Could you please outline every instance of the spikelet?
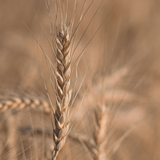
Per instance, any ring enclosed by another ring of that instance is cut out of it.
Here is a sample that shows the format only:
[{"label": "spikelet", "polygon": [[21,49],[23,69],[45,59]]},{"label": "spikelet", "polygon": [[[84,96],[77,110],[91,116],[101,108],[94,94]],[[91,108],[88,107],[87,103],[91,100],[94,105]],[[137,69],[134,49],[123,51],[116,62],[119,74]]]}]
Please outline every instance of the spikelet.
[{"label": "spikelet", "polygon": [[56,159],[59,152],[63,147],[65,143],[69,128],[69,123],[66,122],[69,112],[69,106],[71,98],[72,92],[72,91],[70,88],[71,68],[71,63],[70,44],[70,38],[69,34],[67,30],[67,27],[63,27],[59,32],[56,39],[57,48],[56,59],[57,64],[56,79],[56,85],[57,94],[56,105],[56,109],[54,115],[55,127],[53,130],[53,139],[55,143],[54,152],[53,150],[52,160],[54,160]]}]

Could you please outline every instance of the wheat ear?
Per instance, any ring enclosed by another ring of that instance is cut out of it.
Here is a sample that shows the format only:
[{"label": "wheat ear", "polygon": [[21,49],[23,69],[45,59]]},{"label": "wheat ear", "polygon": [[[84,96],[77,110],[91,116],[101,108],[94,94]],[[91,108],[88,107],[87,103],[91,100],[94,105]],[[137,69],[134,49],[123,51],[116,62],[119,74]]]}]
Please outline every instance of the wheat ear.
[{"label": "wheat ear", "polygon": [[94,108],[94,117],[93,115],[94,128],[93,135],[94,133],[94,138],[91,139],[91,138],[86,135],[85,135],[81,133],[73,133],[73,132],[69,134],[69,137],[73,139],[74,140],[79,141],[80,143],[85,145],[88,149],[91,155],[94,160],[108,160],[109,158],[107,154],[106,146],[107,142],[107,138],[106,140],[107,134],[107,128],[109,120],[108,109],[105,105],[101,104],[102,105],[96,105],[98,106]]},{"label": "wheat ear", "polygon": [[16,96],[16,97],[11,96],[9,97],[2,97],[2,99],[0,101],[0,112],[3,112],[9,110],[13,110],[13,109],[17,111],[19,111],[26,108],[33,109],[35,109],[39,111],[43,111],[45,113],[50,113],[50,109],[49,104],[46,100],[35,97],[36,98],[30,97],[25,97],[27,96],[20,97]]},{"label": "wheat ear", "polygon": [[94,120],[95,118],[95,127],[94,138],[96,146],[97,151],[96,154],[92,155],[94,156],[94,160],[107,160],[108,158],[106,154],[106,151],[105,146],[107,141],[106,138],[108,122],[108,110],[106,106],[102,104],[100,105],[98,105],[95,109],[94,113],[95,117]]},{"label": "wheat ear", "polygon": [[69,104],[71,99],[72,91],[70,88],[71,67],[71,63],[70,59],[71,59],[70,47],[71,41],[70,43],[70,38],[69,34],[67,30],[67,27],[63,27],[59,32],[56,39],[57,48],[56,59],[57,63],[56,80],[56,89],[57,93],[56,100],[56,109],[54,115],[55,128],[53,130],[53,138],[55,143],[54,152],[53,150],[52,160],[54,160],[56,159],[59,152],[62,149],[66,139],[68,133],[69,127],[69,123],[66,122],[69,112]]}]

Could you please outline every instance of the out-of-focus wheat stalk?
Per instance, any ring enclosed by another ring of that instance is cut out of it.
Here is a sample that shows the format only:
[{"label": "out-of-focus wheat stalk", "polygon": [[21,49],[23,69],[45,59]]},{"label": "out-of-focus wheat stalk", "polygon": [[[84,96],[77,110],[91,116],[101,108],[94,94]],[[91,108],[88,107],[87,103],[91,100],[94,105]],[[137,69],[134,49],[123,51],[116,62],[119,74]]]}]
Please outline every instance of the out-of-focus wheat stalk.
[{"label": "out-of-focus wheat stalk", "polygon": [[73,139],[80,142],[80,143],[85,145],[88,149],[91,154],[92,158],[95,160],[108,160],[107,152],[105,147],[107,142],[107,135],[108,117],[108,110],[106,106],[104,105],[99,105],[92,111],[94,111],[94,115],[93,119],[94,123],[94,131],[93,133],[94,137],[92,138],[88,137],[88,136],[81,133],[77,133],[71,132],[69,136]]}]

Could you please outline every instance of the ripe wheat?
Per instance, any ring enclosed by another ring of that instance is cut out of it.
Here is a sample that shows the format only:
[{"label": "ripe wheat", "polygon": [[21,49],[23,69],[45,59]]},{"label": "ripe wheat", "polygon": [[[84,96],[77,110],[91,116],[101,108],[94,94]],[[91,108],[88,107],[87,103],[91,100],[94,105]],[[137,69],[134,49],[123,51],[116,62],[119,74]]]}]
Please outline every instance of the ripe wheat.
[{"label": "ripe wheat", "polygon": [[[95,128],[94,132],[94,136],[92,139],[87,137],[87,135],[79,134],[73,132],[69,133],[70,124],[67,120],[69,115],[71,99],[72,95],[72,90],[70,86],[72,68],[71,67],[71,43],[72,37],[66,24],[62,24],[61,28],[57,33],[57,37],[54,37],[56,42],[56,59],[57,67],[55,70],[55,81],[56,87],[55,91],[56,95],[56,109],[51,108],[51,104],[44,100],[38,98],[16,97],[9,97],[8,99],[4,99],[0,100],[0,113],[5,111],[14,109],[19,110],[27,108],[36,109],[37,111],[41,111],[47,113],[51,113],[51,109],[53,109],[53,128],[53,132],[54,148],[52,154],[52,160],[56,160],[58,155],[60,151],[63,147],[65,143],[67,136],[78,141],[82,142],[86,145],[90,152],[94,160],[104,160],[108,159],[105,148],[106,142],[106,136],[108,121],[108,111],[105,105],[98,105],[94,111],[94,124]],[[123,74],[121,73],[115,77],[111,77],[110,81],[105,80],[106,86],[115,86],[115,84],[122,76],[126,74],[126,68]],[[115,93],[114,101],[119,102],[123,97],[123,93],[122,92],[118,93]],[[113,101],[113,92],[107,93],[107,88],[106,90],[105,98]],[[99,94],[98,98],[102,96]],[[99,84],[97,88],[100,88]],[[41,130],[37,132],[41,133]],[[94,97],[90,93],[91,96]],[[93,89],[96,90],[98,89]],[[94,101],[95,103],[95,98]],[[93,105],[93,100],[92,103]],[[50,130],[49,131],[51,134]]]},{"label": "ripe wheat", "polygon": [[56,62],[57,60],[57,69],[56,73],[57,79],[56,86],[57,84],[57,92],[56,105],[56,109],[54,115],[55,127],[53,131],[53,138],[55,143],[55,147],[53,152],[53,156],[52,159],[55,160],[59,152],[62,148],[65,143],[66,139],[69,129],[69,123],[66,122],[67,118],[68,117],[70,108],[69,107],[70,102],[72,93],[72,91],[70,88],[71,69],[71,65],[70,58],[71,60],[70,47],[70,37],[66,26],[64,26],[59,32],[59,34],[56,39],[57,49]]},{"label": "ripe wheat", "polygon": [[107,138],[107,128],[109,121],[108,108],[103,104],[99,105],[98,105],[94,111],[95,115],[95,127],[94,138],[96,146],[97,151],[95,155],[93,156],[94,158],[94,160],[107,160],[108,158],[106,154],[106,150],[105,146],[107,141],[106,136]]},{"label": "ripe wheat", "polygon": [[81,144],[85,144],[85,145],[88,149],[91,155],[94,160],[108,160],[109,158],[106,153],[107,153],[105,146],[106,146],[107,138],[106,140],[107,134],[107,128],[109,120],[108,114],[108,110],[106,106],[104,105],[98,105],[97,107],[93,109],[94,113],[93,119],[94,123],[94,130],[93,134],[94,134],[93,138],[88,137],[88,136],[81,133],[73,133],[75,132],[70,133],[69,137],[75,140],[75,141],[79,141]]},{"label": "ripe wheat", "polygon": [[23,109],[34,109],[38,111],[43,111],[45,113],[50,113],[50,109],[49,105],[47,101],[41,98],[41,99],[37,97],[33,98],[35,97],[19,96],[20,97],[16,96],[17,97],[9,96],[11,97],[7,97],[1,98],[0,103],[0,112],[3,112],[9,110],[14,110],[19,111]]}]

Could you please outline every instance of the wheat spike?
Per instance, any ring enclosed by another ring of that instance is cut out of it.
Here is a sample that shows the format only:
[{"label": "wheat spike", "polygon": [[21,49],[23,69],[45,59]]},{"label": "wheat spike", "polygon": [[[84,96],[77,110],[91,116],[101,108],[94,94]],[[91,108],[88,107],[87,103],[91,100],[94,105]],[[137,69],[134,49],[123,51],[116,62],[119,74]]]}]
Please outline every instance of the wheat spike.
[{"label": "wheat spike", "polygon": [[52,157],[52,160],[54,160],[56,159],[59,152],[62,148],[65,143],[66,138],[68,133],[69,125],[70,124],[66,122],[69,112],[69,104],[71,99],[72,91],[70,88],[71,67],[71,63],[70,61],[71,57],[70,50],[70,38],[69,34],[67,30],[67,27],[63,27],[59,32],[56,39],[57,49],[56,59],[57,63],[56,80],[57,99],[56,100],[56,109],[54,115],[55,128],[53,130],[53,137],[55,144],[55,146]]},{"label": "wheat spike", "polygon": [[12,96],[10,97],[5,97],[0,100],[0,112],[3,112],[9,110],[13,110],[13,109],[17,111],[19,111],[26,108],[33,109],[35,109],[39,111],[43,111],[45,113],[50,113],[50,110],[48,102],[46,100],[42,99],[35,97],[37,98],[25,97],[27,96],[21,97],[17,97],[19,96],[14,97]]},{"label": "wheat spike", "polygon": [[94,123],[94,132],[93,130],[94,137],[92,138],[88,137],[88,136],[81,133],[79,133],[73,132],[69,134],[69,137],[85,145],[89,151],[91,155],[94,160],[108,160],[109,158],[107,154],[106,148],[107,140],[106,138],[107,134],[107,128],[109,120],[108,109],[104,104],[101,104],[96,106],[93,111],[94,111],[93,121]]},{"label": "wheat spike", "polygon": [[97,153],[93,155],[94,159],[95,160],[106,160],[107,158],[105,147],[106,143],[106,138],[108,122],[108,111],[107,107],[103,104],[99,105],[95,108],[94,116],[95,114],[95,128],[94,137],[96,145]]},{"label": "wheat spike", "polygon": [[108,160],[109,158],[107,154],[106,147],[105,148],[107,141],[106,137],[107,135],[108,117],[108,110],[106,106],[104,105],[97,105],[96,109],[95,107],[94,110],[94,130],[93,135],[94,133],[94,138],[91,139],[91,138],[86,135],[85,135],[81,133],[73,133],[73,132],[69,134],[69,137],[85,145],[88,149],[91,155],[94,160]]}]

